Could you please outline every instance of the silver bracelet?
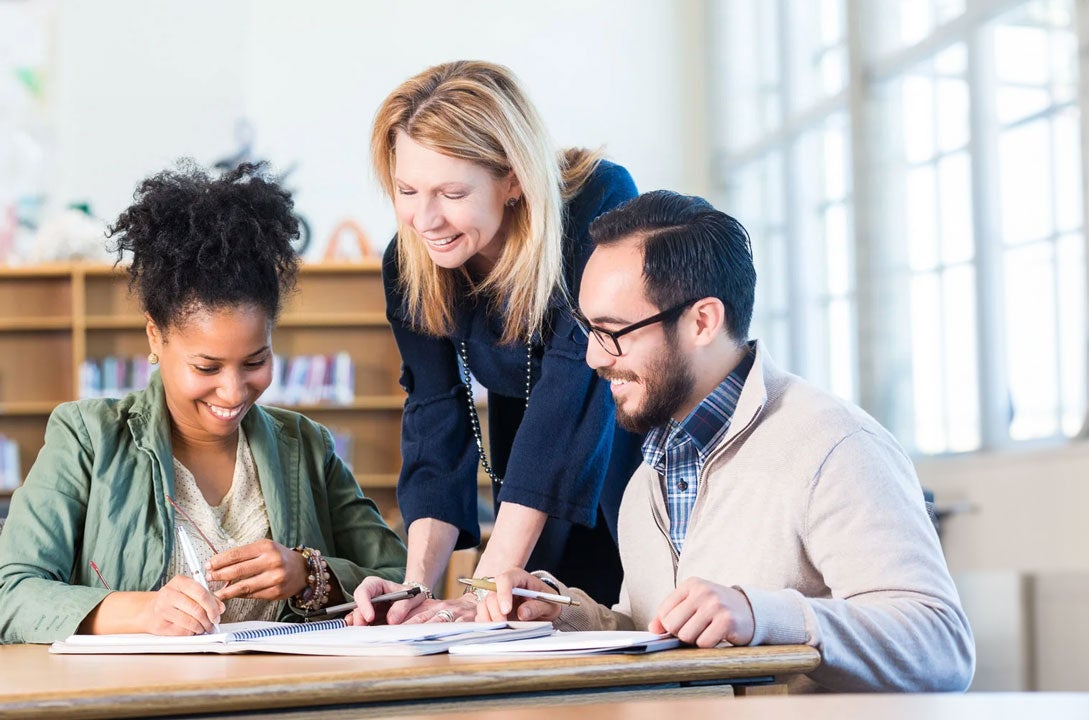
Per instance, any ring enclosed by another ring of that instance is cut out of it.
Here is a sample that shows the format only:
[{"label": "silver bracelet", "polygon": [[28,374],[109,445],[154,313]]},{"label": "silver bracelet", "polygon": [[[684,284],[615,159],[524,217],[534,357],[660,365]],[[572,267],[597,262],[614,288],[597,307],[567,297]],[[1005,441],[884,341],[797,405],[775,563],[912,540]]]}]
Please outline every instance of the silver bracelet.
[{"label": "silver bracelet", "polygon": [[401,584],[410,587],[416,587],[420,589],[420,594],[427,600],[435,599],[431,588],[424,584],[419,582],[407,580]]}]

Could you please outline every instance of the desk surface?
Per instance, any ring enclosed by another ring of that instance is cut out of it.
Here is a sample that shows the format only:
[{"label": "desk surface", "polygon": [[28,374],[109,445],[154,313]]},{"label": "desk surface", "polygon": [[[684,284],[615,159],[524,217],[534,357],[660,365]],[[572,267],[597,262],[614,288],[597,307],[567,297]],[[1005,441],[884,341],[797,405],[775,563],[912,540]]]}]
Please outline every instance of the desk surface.
[{"label": "desk surface", "polygon": [[708,650],[684,649],[641,655],[606,655],[518,660],[440,655],[414,658],[320,657],[261,654],[235,655],[50,655],[44,645],[0,646],[0,717],[127,717],[187,713],[215,713],[326,705],[367,704],[522,693],[533,693],[764,678],[808,672],[819,665],[819,654],[808,646],[775,646]]}]

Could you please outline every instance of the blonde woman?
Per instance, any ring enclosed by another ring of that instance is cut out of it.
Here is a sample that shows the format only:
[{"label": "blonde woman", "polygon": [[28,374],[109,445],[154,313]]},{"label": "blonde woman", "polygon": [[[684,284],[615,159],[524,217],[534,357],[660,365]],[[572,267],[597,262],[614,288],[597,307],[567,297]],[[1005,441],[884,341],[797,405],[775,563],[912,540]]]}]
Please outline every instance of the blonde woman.
[{"label": "blonde woman", "polygon": [[[555,151],[536,109],[507,67],[464,60],[431,67],[395,89],[378,110],[371,140],[373,167],[394,205],[399,230],[385,254],[383,270],[388,312],[403,361],[402,385],[408,394],[402,428],[402,464],[397,497],[409,533],[406,584],[423,586],[424,592],[388,607],[372,607],[369,598],[402,586],[377,578],[366,580],[354,594],[359,605],[351,622],[391,622],[472,619],[477,598],[472,594],[440,601],[429,598],[454,549],[476,546],[480,540],[477,512],[478,463],[490,477],[497,513],[494,528],[475,573],[478,578],[525,565],[571,575],[601,603],[617,600],[621,572],[616,541],[616,519],[623,488],[640,461],[639,438],[616,427],[610,387],[584,364],[587,339],[571,315],[583,268],[591,250],[587,226],[598,215],[637,195],[628,171],[585,150]],[[468,386],[469,371],[487,390],[489,447],[485,447]]]}]

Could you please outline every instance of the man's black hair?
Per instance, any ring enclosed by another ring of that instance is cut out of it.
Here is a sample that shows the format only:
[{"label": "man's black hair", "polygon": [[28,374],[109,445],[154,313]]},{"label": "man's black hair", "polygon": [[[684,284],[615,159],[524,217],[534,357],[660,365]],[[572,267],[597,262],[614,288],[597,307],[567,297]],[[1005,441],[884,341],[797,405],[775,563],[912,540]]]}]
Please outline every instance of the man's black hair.
[{"label": "man's black hair", "polygon": [[598,217],[590,226],[589,232],[596,246],[605,246],[635,237],[640,243],[644,252],[643,273],[646,296],[662,311],[689,300],[710,297],[718,298],[724,304],[727,331],[734,340],[743,341],[747,339],[754,303],[756,275],[748,233],[736,219],[714,208],[703,198],[661,190],[643,194]]}]

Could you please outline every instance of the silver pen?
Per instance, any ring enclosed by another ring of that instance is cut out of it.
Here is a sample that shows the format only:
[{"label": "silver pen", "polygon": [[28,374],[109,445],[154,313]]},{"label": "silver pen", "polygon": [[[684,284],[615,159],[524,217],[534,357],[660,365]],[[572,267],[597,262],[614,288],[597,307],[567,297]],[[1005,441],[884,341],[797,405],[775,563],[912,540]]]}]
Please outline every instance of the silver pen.
[{"label": "silver pen", "polygon": [[[189,568],[191,576],[207,591],[211,593],[210,588],[189,535],[182,525],[178,523],[177,528],[177,534],[184,558]],[[218,633],[220,629],[218,623],[213,623],[213,632]]]},{"label": "silver pen", "polygon": [[[394,602],[416,596],[421,592],[421,588],[416,586],[388,593],[376,596],[370,599],[370,603],[387,602]],[[304,618],[308,620],[317,617],[332,615],[351,611],[357,608],[357,603],[353,601],[332,606],[308,613]]]}]

